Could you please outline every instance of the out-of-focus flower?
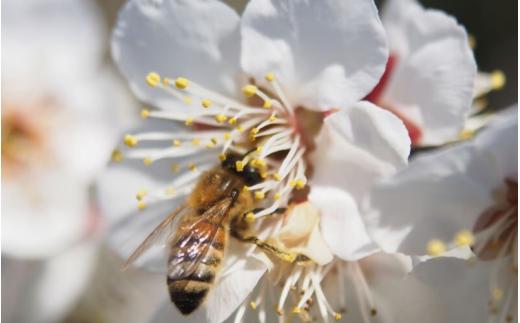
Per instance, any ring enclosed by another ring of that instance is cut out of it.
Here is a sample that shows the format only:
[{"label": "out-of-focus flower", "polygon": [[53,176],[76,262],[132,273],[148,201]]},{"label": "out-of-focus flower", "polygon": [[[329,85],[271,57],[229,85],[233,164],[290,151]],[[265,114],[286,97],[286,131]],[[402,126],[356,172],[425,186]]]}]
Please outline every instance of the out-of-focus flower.
[{"label": "out-of-focus flower", "polygon": [[[366,217],[367,230],[381,248],[389,252],[400,252],[411,255],[441,256],[451,250],[471,247],[471,251],[465,255],[477,263],[488,262],[492,269],[485,271],[489,275],[475,274],[475,280],[484,280],[489,292],[480,295],[480,299],[490,300],[489,317],[496,315],[505,318],[516,313],[517,283],[517,234],[518,212],[517,187],[517,107],[499,115],[474,139],[459,145],[427,155],[420,156],[396,176],[377,185],[370,195],[370,211]],[[467,302],[469,306],[479,307],[478,303]]]},{"label": "out-of-focus flower", "polygon": [[[139,98],[154,106],[141,112],[141,116],[149,120],[150,130],[125,135],[124,142],[127,147],[116,150],[113,155],[115,162],[128,159],[139,163],[112,166],[100,182],[100,196],[104,212],[117,219],[111,241],[123,255],[128,255],[155,225],[190,193],[200,174],[231,155],[242,156],[233,164],[238,173],[251,166],[263,179],[259,184],[247,186],[241,194],[250,194],[256,201],[257,210],[245,215],[256,227],[258,236],[284,249],[299,252],[316,261],[315,272],[323,271],[331,259],[331,253],[348,260],[357,260],[378,250],[369,240],[358,212],[358,204],[375,180],[391,174],[407,163],[410,141],[402,122],[391,113],[368,102],[360,102],[377,83],[385,67],[387,52],[384,33],[373,2],[361,0],[315,2],[254,0],[249,2],[241,18],[230,8],[218,1],[169,1],[129,1],[120,13],[112,43],[114,58]],[[187,320],[220,322],[226,319],[249,295],[265,272],[273,266],[260,249],[232,241],[219,280],[209,296],[203,309],[192,314]],[[166,268],[162,248],[153,248],[136,263],[152,269]],[[319,212],[284,212],[285,216],[265,217],[282,207],[307,200]],[[306,269],[291,264],[284,281],[296,279]],[[330,308],[321,313],[325,321],[336,313]],[[285,313],[284,304],[279,304],[278,312]],[[321,295],[316,295],[322,305],[326,303]],[[328,248],[330,254],[315,254]],[[137,208],[130,201],[137,196]],[[172,181],[169,174],[178,173]],[[134,215],[140,208],[143,215]],[[316,229],[319,221],[322,231]]]},{"label": "out-of-focus flower", "polygon": [[424,9],[416,0],[388,0],[382,11],[382,19],[389,40],[390,54],[385,73],[377,87],[371,92],[367,99],[395,113],[406,124],[413,146],[427,146],[438,145],[455,140],[463,129],[473,100],[476,66],[465,29],[457,23],[454,18],[438,10]]},{"label": "out-of-focus flower", "polygon": [[99,218],[89,201],[89,186],[95,175],[105,164],[118,129],[111,106],[121,102],[117,86],[100,67],[104,25],[93,5],[87,1],[53,1],[4,1],[2,5],[5,14],[2,20],[2,167],[2,253],[18,257],[36,258],[53,255],[92,234]]}]

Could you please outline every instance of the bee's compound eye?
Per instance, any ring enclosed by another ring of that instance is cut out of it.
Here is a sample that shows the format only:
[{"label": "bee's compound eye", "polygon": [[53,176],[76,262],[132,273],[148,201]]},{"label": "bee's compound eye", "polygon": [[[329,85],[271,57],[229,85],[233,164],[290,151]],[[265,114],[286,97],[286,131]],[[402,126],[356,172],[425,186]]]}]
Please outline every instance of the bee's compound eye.
[{"label": "bee's compound eye", "polygon": [[244,168],[243,174],[242,172],[242,177],[246,183],[246,185],[251,186],[259,183],[262,182],[262,178],[260,174],[257,169],[248,165]]}]

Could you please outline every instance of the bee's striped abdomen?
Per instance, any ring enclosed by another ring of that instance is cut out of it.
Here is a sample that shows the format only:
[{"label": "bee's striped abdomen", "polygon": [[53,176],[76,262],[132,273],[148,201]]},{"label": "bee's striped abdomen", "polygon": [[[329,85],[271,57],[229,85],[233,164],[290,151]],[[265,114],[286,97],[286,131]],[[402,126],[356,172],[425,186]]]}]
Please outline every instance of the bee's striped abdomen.
[{"label": "bee's striped abdomen", "polygon": [[193,312],[201,305],[208,293],[217,275],[223,255],[226,238],[226,232],[220,224],[207,221],[201,221],[195,226],[184,232],[179,232],[179,236],[172,246],[168,263],[168,274],[167,281],[171,300],[183,314],[187,315]]}]

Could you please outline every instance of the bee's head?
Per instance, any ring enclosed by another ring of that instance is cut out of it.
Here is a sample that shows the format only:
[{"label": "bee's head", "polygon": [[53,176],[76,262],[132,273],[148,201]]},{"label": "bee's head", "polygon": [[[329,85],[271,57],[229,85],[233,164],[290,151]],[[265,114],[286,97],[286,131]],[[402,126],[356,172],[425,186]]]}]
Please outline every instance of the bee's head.
[{"label": "bee's head", "polygon": [[249,163],[243,166],[244,167],[240,170],[237,169],[237,162],[242,161],[243,157],[236,155],[229,155],[221,164],[222,168],[232,172],[242,178],[246,184],[246,185],[251,186],[259,183],[263,180],[257,168],[251,166]]}]

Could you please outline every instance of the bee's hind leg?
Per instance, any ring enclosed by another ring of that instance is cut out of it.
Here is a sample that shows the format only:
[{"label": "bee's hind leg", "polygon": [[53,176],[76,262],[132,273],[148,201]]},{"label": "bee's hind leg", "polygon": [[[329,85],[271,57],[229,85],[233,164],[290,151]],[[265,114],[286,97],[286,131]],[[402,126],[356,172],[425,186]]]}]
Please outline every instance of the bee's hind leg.
[{"label": "bee's hind leg", "polygon": [[303,263],[311,261],[308,257],[302,254],[297,253],[281,249],[265,241],[260,239],[253,235],[248,235],[245,231],[237,230],[231,230],[231,235],[240,241],[254,244],[265,252],[282,260],[291,263]]}]

